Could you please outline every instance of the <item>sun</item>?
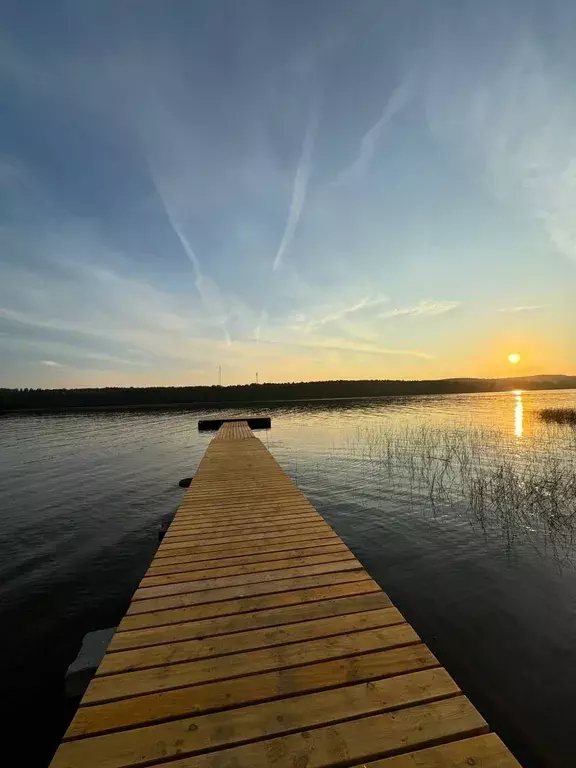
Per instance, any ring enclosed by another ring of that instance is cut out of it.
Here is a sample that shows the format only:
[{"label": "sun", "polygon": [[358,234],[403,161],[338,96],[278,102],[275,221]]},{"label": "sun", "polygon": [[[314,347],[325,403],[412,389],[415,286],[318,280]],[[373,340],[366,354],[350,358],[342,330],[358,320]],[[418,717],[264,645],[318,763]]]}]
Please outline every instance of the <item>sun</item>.
[{"label": "sun", "polygon": [[513,365],[515,365],[519,363],[521,359],[521,358],[520,354],[513,352],[515,353],[510,353],[507,358],[509,363]]}]

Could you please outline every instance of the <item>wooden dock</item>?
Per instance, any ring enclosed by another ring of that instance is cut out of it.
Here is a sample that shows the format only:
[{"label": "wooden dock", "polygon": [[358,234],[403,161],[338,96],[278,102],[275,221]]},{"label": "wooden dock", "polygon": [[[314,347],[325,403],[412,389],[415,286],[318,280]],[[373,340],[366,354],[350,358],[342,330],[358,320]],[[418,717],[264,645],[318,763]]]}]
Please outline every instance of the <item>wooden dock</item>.
[{"label": "wooden dock", "polygon": [[519,768],[515,759],[360,563],[291,481],[245,422],[225,423],[212,440],[177,513],[127,611],[53,761],[52,768],[120,768],[126,766],[169,766],[175,768],[319,768],[327,766],[384,768]]}]

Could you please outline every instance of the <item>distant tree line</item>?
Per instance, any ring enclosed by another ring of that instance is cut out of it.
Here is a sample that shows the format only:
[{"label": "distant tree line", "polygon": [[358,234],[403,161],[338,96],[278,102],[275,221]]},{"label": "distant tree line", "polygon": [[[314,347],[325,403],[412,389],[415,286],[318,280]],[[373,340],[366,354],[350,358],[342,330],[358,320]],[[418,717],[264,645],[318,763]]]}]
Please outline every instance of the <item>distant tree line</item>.
[{"label": "distant tree line", "polygon": [[137,387],[114,387],[71,389],[0,389],[0,412],[23,410],[86,408],[158,407],[199,407],[219,404],[226,405],[275,401],[316,400],[338,398],[367,398],[389,396],[485,392],[515,389],[543,389],[576,388],[576,377],[564,376],[536,376],[527,378],[501,379],[454,379],[411,381],[397,380],[341,380],[292,383],[271,383],[225,386]]}]

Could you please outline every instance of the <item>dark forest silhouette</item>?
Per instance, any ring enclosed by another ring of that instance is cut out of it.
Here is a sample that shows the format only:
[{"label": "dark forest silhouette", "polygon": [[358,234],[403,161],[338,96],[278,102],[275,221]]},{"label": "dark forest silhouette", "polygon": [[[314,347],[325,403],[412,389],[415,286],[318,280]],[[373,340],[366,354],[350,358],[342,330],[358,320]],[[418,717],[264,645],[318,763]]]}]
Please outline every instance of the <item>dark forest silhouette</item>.
[{"label": "dark forest silhouette", "polygon": [[576,388],[576,376],[555,375],[492,379],[479,379],[467,378],[413,381],[397,380],[343,380],[290,383],[272,383],[224,386],[132,387],[116,387],[69,389],[0,389],[0,411],[82,408],[164,407],[234,406],[249,403],[269,403],[275,401],[316,400],[339,398],[370,398],[383,396],[496,392],[518,389],[532,390]]}]

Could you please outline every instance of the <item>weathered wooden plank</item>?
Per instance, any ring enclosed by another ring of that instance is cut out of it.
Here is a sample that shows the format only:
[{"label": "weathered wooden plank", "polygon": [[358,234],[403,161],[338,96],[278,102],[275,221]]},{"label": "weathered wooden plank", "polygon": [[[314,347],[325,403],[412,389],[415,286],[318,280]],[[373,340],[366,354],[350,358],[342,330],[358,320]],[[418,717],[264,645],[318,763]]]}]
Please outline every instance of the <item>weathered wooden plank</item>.
[{"label": "weathered wooden plank", "polygon": [[186,556],[169,559],[167,563],[165,558],[161,564],[150,566],[146,576],[150,576],[174,572],[173,569],[183,567],[187,570],[191,571],[220,568],[235,565],[246,565],[264,562],[273,563],[279,559],[292,561],[299,558],[336,553],[350,553],[349,549],[342,543],[336,541],[321,546],[288,551],[283,554],[266,552],[262,553],[226,558],[219,558],[211,562],[199,561],[195,557]]},{"label": "weathered wooden plank", "polygon": [[256,498],[257,492],[255,489],[244,496],[231,490],[228,495],[217,498],[198,499],[198,504],[183,503],[177,514],[183,519],[183,514],[196,515],[201,514],[203,518],[209,520],[215,515],[222,511],[228,511],[232,517],[240,518],[249,512],[265,515],[297,510],[302,512],[307,511],[311,513],[313,509],[311,505],[303,503],[299,497],[292,494],[277,490],[271,495],[267,497]]},{"label": "weathered wooden plank", "polygon": [[364,570],[356,570],[290,578],[270,582],[242,585],[231,587],[138,600],[133,600],[127,612],[128,616],[152,610],[174,608],[180,606],[216,605],[222,601],[249,598],[265,595],[274,595],[286,592],[294,592],[314,587],[320,587],[361,582],[375,584]]},{"label": "weathered wooden plank", "polygon": [[178,632],[173,633],[178,638],[174,641],[168,640],[162,644],[152,644],[114,653],[108,653],[98,669],[98,674],[112,674],[173,664],[216,656],[230,655],[238,652],[240,648],[244,651],[266,648],[314,639],[398,624],[405,622],[402,616],[394,607],[369,611],[351,615],[323,618],[291,624],[276,625],[243,631],[240,638],[236,633],[180,640]]},{"label": "weathered wooden plank", "polygon": [[118,768],[141,765],[182,755],[192,755],[204,751],[266,738],[318,726],[337,723],[351,718],[447,698],[459,693],[458,687],[443,669],[437,668],[385,679],[245,707],[236,710],[182,719],[153,726],[101,736],[89,741],[73,741],[64,745],[55,766],[59,768],[74,768],[85,763],[94,748],[98,751],[100,768]]},{"label": "weathered wooden plank", "polygon": [[[231,543],[253,541],[257,538],[265,542],[267,537],[272,535],[276,538],[283,535],[306,535],[310,533],[313,537],[318,531],[322,532],[332,530],[324,522],[313,521],[302,524],[279,525],[262,530],[253,529],[250,524],[246,523],[239,534],[238,529],[231,531],[220,531],[201,534],[191,533],[179,534],[169,538],[164,538],[162,545],[162,552],[165,553],[166,549],[175,549],[185,546],[215,543]],[[253,533],[251,537],[247,534],[247,530]]]},{"label": "weathered wooden plank", "polygon": [[[287,478],[285,483],[278,484],[277,488],[269,488],[266,482],[259,488],[257,484],[252,488],[244,487],[233,494],[235,503],[240,503],[244,501],[250,504],[254,503],[256,497],[260,502],[269,501],[278,503],[280,502],[298,498],[299,491],[294,487],[288,485],[289,479]],[[195,499],[200,503],[213,504],[228,501],[230,500],[230,490],[198,490],[195,494]]]},{"label": "weathered wooden plank", "polygon": [[[197,488],[209,493],[217,495],[229,487],[240,486],[243,491],[248,487],[256,486],[265,491],[271,486],[283,486],[287,489],[294,490],[294,484],[281,468],[269,463],[265,454],[255,454],[250,461],[243,463],[232,463],[233,459],[229,456],[220,460],[213,460],[210,456],[211,450],[206,457],[207,464],[203,461],[191,482],[190,486],[185,495],[191,494],[190,488]],[[267,470],[264,478],[262,473],[263,469]],[[216,480],[211,486],[207,485],[212,481]]]},{"label": "weathered wooden plank", "polygon": [[[285,607],[271,608],[253,615],[243,614],[213,619],[185,621],[148,629],[132,630],[117,632],[108,647],[108,655],[115,651],[131,649],[201,638],[212,638],[218,635],[268,627],[279,627],[299,622],[308,624],[314,619],[356,614],[384,609],[392,610],[389,598],[382,592],[334,599]],[[242,648],[241,638],[236,638],[237,647]]]},{"label": "weathered wooden plank", "polygon": [[174,520],[179,523],[184,522],[194,523],[201,521],[208,524],[218,517],[222,518],[225,514],[230,516],[231,520],[239,521],[248,517],[274,518],[282,515],[303,514],[311,514],[316,511],[310,504],[297,497],[278,493],[267,499],[258,500],[249,496],[245,499],[237,498],[235,493],[231,490],[229,499],[214,499],[192,504],[183,502],[176,514]]},{"label": "weathered wooden plank", "polygon": [[[277,530],[267,533],[263,533],[258,536],[259,541],[265,542],[269,539],[275,539],[285,535],[290,535],[292,534],[316,536],[326,533],[330,533],[334,536],[336,535],[330,527],[322,519],[300,526],[278,526]],[[231,544],[241,542],[254,541],[254,536],[246,532],[242,534],[217,536],[213,535],[194,536],[192,540],[200,546],[214,544]],[[180,548],[187,544],[165,542],[163,541],[158,550],[158,555]]]},{"label": "weathered wooden plank", "polygon": [[424,644],[418,644],[389,650],[379,651],[272,672],[268,672],[238,679],[234,685],[223,681],[145,695],[120,701],[80,708],[66,734],[67,738],[76,738],[90,734],[116,730],[215,711],[228,710],[238,706],[281,699],[297,694],[335,688],[357,682],[379,679],[438,666],[438,661]]},{"label": "weathered wooden plank", "polygon": [[327,541],[312,539],[295,542],[285,542],[267,546],[259,545],[256,540],[254,544],[229,550],[215,552],[211,549],[205,552],[203,548],[199,548],[192,553],[187,551],[182,554],[176,554],[163,558],[153,560],[154,568],[161,567],[174,562],[187,562],[191,560],[195,562],[217,562],[255,554],[262,554],[273,556],[277,553],[296,552],[302,552],[311,548],[341,546],[346,546],[337,538],[331,538]]},{"label": "weathered wooden plank", "polygon": [[156,586],[148,586],[140,587],[132,599],[144,599],[166,595],[198,591],[245,584],[260,583],[288,578],[333,572],[352,571],[362,569],[357,560],[328,563],[311,566],[292,567],[256,574],[248,574],[241,576],[236,576],[197,580],[193,579],[187,581]]},{"label": "weathered wooden plank", "polygon": [[193,521],[173,522],[166,536],[200,533],[207,533],[224,531],[228,530],[233,531],[245,528],[246,524],[259,531],[270,527],[274,528],[278,525],[288,526],[299,522],[316,521],[322,518],[315,512],[304,511],[296,513],[273,516],[268,515],[262,516],[243,516],[238,519],[231,519],[224,516],[211,522],[206,522],[197,525]]},{"label": "weathered wooden plank", "polygon": [[[208,463],[202,463],[193,479],[194,486],[211,493],[221,494],[223,489],[236,485],[240,485],[244,491],[246,485],[257,485],[265,491],[274,485],[283,486],[292,490],[294,486],[288,477],[277,464],[271,464],[266,458],[266,454],[259,453],[254,455],[250,461],[242,463],[235,463],[233,457],[229,456],[223,460],[213,461],[208,455]],[[221,482],[213,483],[210,487],[206,484],[218,474],[221,478]],[[263,466],[266,470],[266,481],[270,479],[270,484],[263,482],[262,470]],[[222,470],[226,470],[223,476]]]},{"label": "weathered wooden plank", "polygon": [[371,651],[417,644],[421,640],[408,624],[399,624],[393,626],[336,636],[253,651],[241,652],[234,655],[181,663],[158,668],[106,676],[96,676],[90,684],[83,699],[84,704],[117,700],[151,692],[178,688],[218,680],[230,680],[259,672],[278,670]]},{"label": "weathered wooden plank", "polygon": [[162,599],[157,599],[157,610],[143,613],[126,615],[118,627],[118,631],[124,631],[204,619],[253,613],[273,608],[309,603],[342,597],[380,592],[378,586],[369,580],[358,582],[347,582],[324,587],[307,589],[239,599],[187,607],[165,608],[161,605]]},{"label": "weathered wooden plank", "polygon": [[192,573],[194,579],[217,578],[228,576],[239,576],[250,573],[269,572],[290,567],[311,566],[320,564],[353,560],[357,562],[350,552],[342,551],[317,554],[306,554],[291,558],[244,564],[227,565],[219,567],[205,568],[201,570],[183,565],[170,567],[167,572],[155,573],[148,573],[141,581],[142,587],[173,583],[190,580]]},{"label": "weathered wooden plank", "polygon": [[382,759],[356,766],[353,768],[520,768],[520,765],[495,733],[491,733],[452,742],[410,753]]},{"label": "weathered wooden plank", "polygon": [[378,756],[419,748],[442,741],[481,734],[488,730],[486,722],[463,695],[435,702],[399,709],[391,713],[383,713],[327,726],[305,730],[285,736],[252,742],[243,745],[170,761],[169,765],[173,768],[290,768],[301,766],[312,768],[348,765],[354,760],[365,761]]},{"label": "weathered wooden plank", "polygon": [[[193,482],[179,507],[178,513],[183,518],[185,513],[190,514],[196,511],[204,512],[217,509],[221,509],[234,515],[244,513],[246,509],[257,509],[270,513],[291,507],[299,509],[309,510],[315,509],[307,498],[297,494],[300,492],[279,495],[275,493],[272,497],[261,498],[254,494],[244,496],[234,493],[228,493],[220,498],[216,499],[207,496],[201,499],[195,497]],[[223,468],[222,472],[227,471]]]},{"label": "weathered wooden plank", "polygon": [[183,528],[171,528],[164,538],[164,542],[170,543],[176,540],[195,538],[199,540],[203,538],[216,538],[221,536],[240,535],[249,527],[250,531],[258,535],[274,531],[283,532],[301,528],[307,530],[310,525],[325,524],[319,516],[309,514],[305,516],[301,514],[298,518],[284,519],[275,521],[267,519],[263,521],[248,520],[244,519],[236,524],[223,525],[217,528],[198,530]]},{"label": "weathered wooden plank", "polygon": [[188,512],[184,515],[179,513],[175,516],[172,524],[175,530],[199,527],[210,530],[214,528],[224,528],[229,524],[234,527],[253,522],[257,523],[277,522],[281,524],[284,520],[301,519],[308,517],[317,519],[317,513],[310,509],[306,509],[292,505],[273,512],[268,510],[264,507],[260,508],[247,507],[236,511],[227,511],[220,505],[197,514],[197,510]]},{"label": "weathered wooden plank", "polygon": [[[215,557],[219,553],[230,553],[248,548],[253,549],[256,545],[253,539],[252,542],[248,541],[232,543],[194,544],[189,546],[184,545],[156,552],[156,560],[158,560],[178,554],[212,553]],[[330,530],[329,531],[312,534],[294,534],[266,539],[265,544],[259,536],[257,540],[262,551],[276,546],[289,544],[295,546],[304,542],[324,542],[333,541],[338,538],[335,533]]]},{"label": "weathered wooden plank", "polygon": [[218,485],[212,482],[192,482],[190,488],[194,489],[194,498],[198,500],[199,504],[208,504],[212,505],[216,502],[225,501],[229,502],[232,497],[237,504],[247,500],[251,505],[257,500],[261,502],[274,499],[278,501],[289,500],[300,501],[299,492],[291,483],[290,479],[286,477],[280,481],[263,484],[261,479],[250,482],[248,478],[244,478],[242,482],[231,484],[227,487]]},{"label": "weathered wooden plank", "polygon": [[248,416],[244,417],[234,417],[227,419],[214,418],[210,419],[201,419],[198,423],[198,430],[209,430],[218,429],[216,436],[221,441],[229,439],[238,439],[255,438],[251,429],[268,429],[271,425],[271,418],[268,416]]},{"label": "weathered wooden plank", "polygon": [[[270,509],[281,507],[286,504],[296,504],[308,508],[314,508],[307,498],[299,494],[298,488],[287,486],[279,495],[277,491],[272,493],[267,491],[259,495],[258,491],[266,487],[265,477],[268,473],[268,469],[260,466],[259,473],[263,478],[260,484],[254,483],[249,493],[242,490],[236,494],[226,491],[214,492],[214,487],[209,494],[207,490],[196,498],[196,490],[193,480],[181,504],[183,509],[196,508],[196,501],[199,507],[212,507],[216,504],[224,505],[232,510],[238,506],[262,507],[266,506]],[[228,471],[223,467],[222,473]],[[285,482],[290,482],[288,477]],[[217,486],[216,480],[213,487]]]}]

